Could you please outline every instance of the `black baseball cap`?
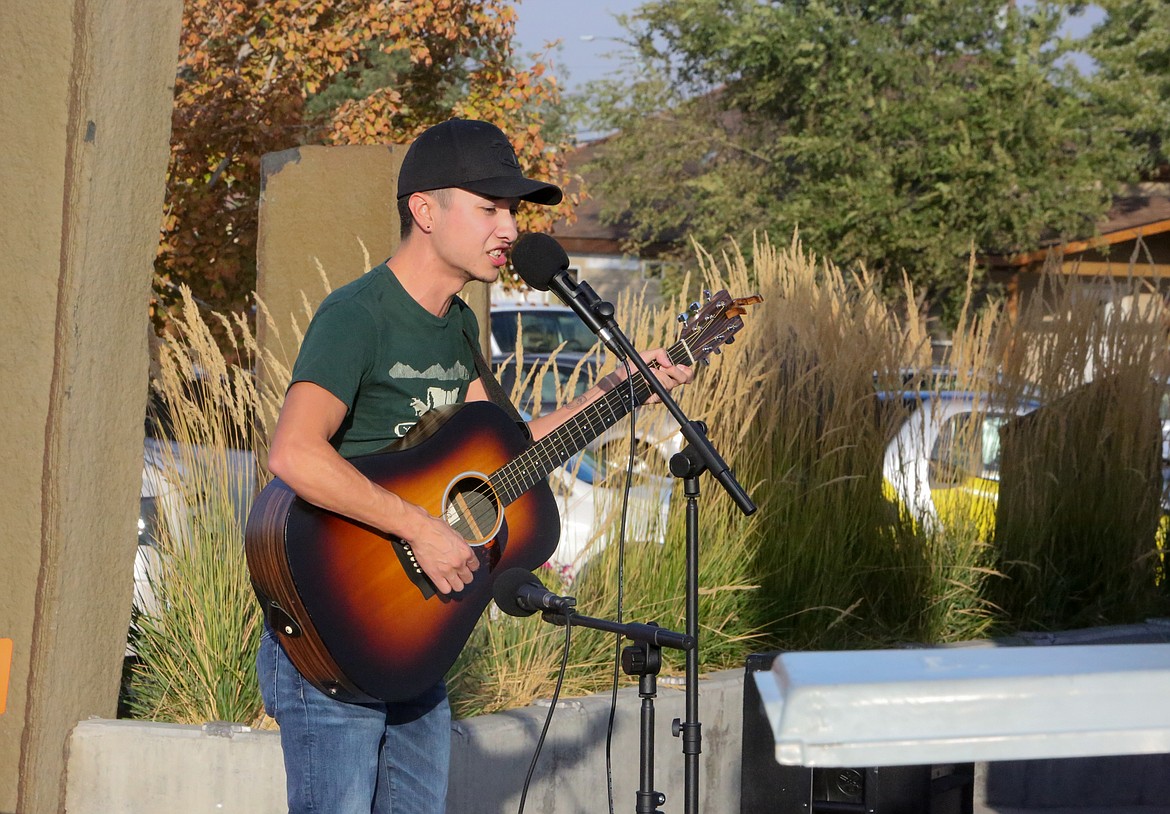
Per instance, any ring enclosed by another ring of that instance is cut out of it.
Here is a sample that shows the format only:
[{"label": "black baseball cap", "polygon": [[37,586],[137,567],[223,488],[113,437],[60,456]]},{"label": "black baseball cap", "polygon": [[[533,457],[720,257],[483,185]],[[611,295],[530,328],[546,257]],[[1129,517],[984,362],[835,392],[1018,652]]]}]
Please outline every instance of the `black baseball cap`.
[{"label": "black baseball cap", "polygon": [[559,203],[563,196],[560,187],[524,177],[512,145],[500,129],[486,122],[461,119],[451,119],[428,129],[418,136],[408,150],[398,177],[398,199],[417,192],[454,187],[495,198],[517,198],[539,204],[551,205]]}]

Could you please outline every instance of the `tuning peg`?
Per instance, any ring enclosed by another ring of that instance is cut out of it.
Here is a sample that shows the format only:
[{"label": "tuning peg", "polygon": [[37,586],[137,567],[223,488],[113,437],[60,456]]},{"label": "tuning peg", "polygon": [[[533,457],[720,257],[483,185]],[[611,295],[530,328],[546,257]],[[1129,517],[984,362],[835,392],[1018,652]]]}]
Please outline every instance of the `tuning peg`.
[{"label": "tuning peg", "polygon": [[733,336],[729,336],[725,341],[725,344],[730,344],[734,343],[735,339],[735,335],[731,335]]},{"label": "tuning peg", "polygon": [[679,313],[676,318],[679,323],[686,323],[688,319],[687,313]]},{"label": "tuning peg", "polygon": [[701,292],[703,297],[706,301],[710,302],[714,294],[709,290],[705,289]]},{"label": "tuning peg", "polygon": [[693,312],[698,312],[702,307],[699,302],[695,301],[690,304],[689,310]]}]

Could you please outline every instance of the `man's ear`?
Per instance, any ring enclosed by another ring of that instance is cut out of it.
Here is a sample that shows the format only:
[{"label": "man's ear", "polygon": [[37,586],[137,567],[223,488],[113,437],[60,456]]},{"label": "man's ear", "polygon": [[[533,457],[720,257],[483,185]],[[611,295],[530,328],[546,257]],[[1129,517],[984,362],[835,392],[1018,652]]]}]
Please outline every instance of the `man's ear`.
[{"label": "man's ear", "polygon": [[416,192],[409,196],[408,205],[416,224],[421,231],[429,233],[433,227],[432,208],[435,202],[424,194]]}]

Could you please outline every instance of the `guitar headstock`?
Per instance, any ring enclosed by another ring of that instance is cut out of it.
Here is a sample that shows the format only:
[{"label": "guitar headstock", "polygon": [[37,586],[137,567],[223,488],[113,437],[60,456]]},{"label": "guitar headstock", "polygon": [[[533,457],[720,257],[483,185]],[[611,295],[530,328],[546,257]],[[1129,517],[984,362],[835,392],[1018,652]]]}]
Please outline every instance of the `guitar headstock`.
[{"label": "guitar headstock", "polygon": [[693,302],[687,312],[679,315],[678,320],[682,325],[679,340],[669,351],[672,360],[677,364],[692,365],[701,361],[709,363],[708,356],[712,353],[718,354],[722,345],[732,343],[736,334],[744,325],[742,317],[748,307],[762,302],[762,296],[755,294],[740,298],[732,298],[726,290],[716,292],[704,291],[705,304]]}]

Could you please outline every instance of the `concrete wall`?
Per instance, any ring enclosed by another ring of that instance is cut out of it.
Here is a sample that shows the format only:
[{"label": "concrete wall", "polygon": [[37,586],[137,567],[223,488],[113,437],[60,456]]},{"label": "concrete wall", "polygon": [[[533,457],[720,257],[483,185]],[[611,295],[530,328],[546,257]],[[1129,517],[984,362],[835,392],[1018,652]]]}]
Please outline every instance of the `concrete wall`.
[{"label": "concrete wall", "polygon": [[12,671],[5,712],[0,719],[0,811],[32,814],[61,810],[67,736],[79,719],[114,713],[129,611],[147,379],[147,303],[162,204],[181,9],[181,0],[45,0],[36,3],[0,2],[0,173],[0,271],[4,293],[0,335],[0,366],[5,432],[0,434],[1,550],[0,585],[0,637],[14,640]]},{"label": "concrete wall", "polygon": [[[190,814],[213,811],[225,814],[275,814],[286,811],[279,734],[220,723],[194,727],[124,721],[94,720],[80,723],[71,739],[66,807],[67,814]],[[1050,814],[1170,814],[1170,755],[1016,761],[976,765],[972,801],[974,814],[1017,814],[1028,811]],[[448,796],[448,814],[483,814],[518,811],[522,786],[549,707],[539,705],[456,722],[453,728],[452,770]],[[561,702],[553,720],[525,802],[526,810],[548,814],[606,811],[605,735],[610,713],[607,694]],[[700,719],[703,725],[699,809],[707,814],[739,814],[744,740],[743,671],[713,673],[701,682]],[[667,795],[664,812],[684,811],[684,762],[680,741],[670,735],[671,720],[685,716],[684,692],[661,683],[656,704],[654,789]],[[618,811],[633,811],[639,782],[640,699],[635,688],[619,692],[613,751],[614,808]],[[1165,641],[1166,626],[1156,629],[1122,631],[1123,638],[1108,637],[1106,641]],[[1018,644],[1091,643],[1099,638],[1065,640],[1028,639]],[[889,807],[871,798],[872,814],[895,814]],[[748,778],[746,782],[785,783],[774,770],[767,779]],[[774,789],[756,800],[776,801]],[[770,807],[766,814],[795,814]],[[748,726],[764,726],[762,715]],[[784,772],[810,771],[788,766]]]},{"label": "concrete wall", "polygon": [[[96,720],[80,722],[71,740],[66,806],[67,814],[191,814],[214,811],[223,814],[274,814],[285,811],[283,770],[278,733],[255,731],[227,724],[210,724],[202,728],[126,721]],[[453,728],[452,773],[448,797],[449,814],[483,814],[518,810],[522,785],[549,708],[539,705],[456,722]],[[609,715],[609,696],[605,695],[561,702],[553,719],[525,804],[527,811],[558,814],[606,810],[605,736]],[[708,814],[735,814],[739,808],[742,671],[718,673],[701,682],[700,720],[703,724],[703,753],[700,758],[700,809]],[[680,741],[670,735],[672,719],[685,717],[685,693],[662,683],[655,705],[655,789],[667,795],[667,810],[682,811],[684,802],[684,763]],[[633,810],[639,781],[640,699],[635,688],[619,692],[613,753],[614,810]]]},{"label": "concrete wall", "polygon": [[396,176],[406,151],[402,146],[302,146],[263,156],[261,164],[262,188],[259,208],[257,294],[273,316],[275,326],[260,318],[257,323],[259,343],[273,352],[290,366],[298,348],[290,316],[297,315],[301,329],[307,326],[304,304],[313,312],[329,290],[349,282],[389,256],[398,245],[398,221],[395,205]]}]

